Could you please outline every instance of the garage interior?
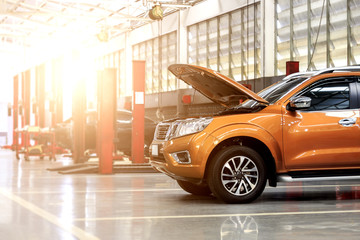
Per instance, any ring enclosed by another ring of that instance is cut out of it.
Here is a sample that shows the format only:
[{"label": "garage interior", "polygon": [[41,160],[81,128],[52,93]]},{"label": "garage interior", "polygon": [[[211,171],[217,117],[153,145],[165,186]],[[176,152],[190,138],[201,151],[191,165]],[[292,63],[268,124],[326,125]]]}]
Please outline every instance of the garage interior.
[{"label": "garage interior", "polygon": [[266,187],[262,196],[251,204],[225,204],[212,196],[195,196],[184,192],[175,181],[150,167],[148,152],[156,124],[162,121],[179,117],[188,118],[215,114],[223,109],[171,74],[167,69],[170,64],[185,63],[207,67],[233,79],[257,93],[291,73],[360,64],[360,2],[356,0],[226,0],[104,0],[0,0],[0,67],[1,71],[0,106],[0,202],[3,208],[0,218],[0,239],[291,239],[358,239],[360,228],[360,183],[356,180],[315,182],[280,183],[277,188]]}]

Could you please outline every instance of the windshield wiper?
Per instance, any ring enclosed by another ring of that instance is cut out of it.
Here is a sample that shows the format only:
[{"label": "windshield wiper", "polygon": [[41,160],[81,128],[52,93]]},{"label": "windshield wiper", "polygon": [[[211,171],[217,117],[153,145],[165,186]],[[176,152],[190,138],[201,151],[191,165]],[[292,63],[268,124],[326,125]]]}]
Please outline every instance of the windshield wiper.
[{"label": "windshield wiper", "polygon": [[238,105],[231,108],[226,109],[215,114],[215,116],[228,115],[233,114],[250,113],[257,112],[261,110],[267,106],[266,104],[257,104],[256,106],[250,107],[245,107],[242,105]]}]

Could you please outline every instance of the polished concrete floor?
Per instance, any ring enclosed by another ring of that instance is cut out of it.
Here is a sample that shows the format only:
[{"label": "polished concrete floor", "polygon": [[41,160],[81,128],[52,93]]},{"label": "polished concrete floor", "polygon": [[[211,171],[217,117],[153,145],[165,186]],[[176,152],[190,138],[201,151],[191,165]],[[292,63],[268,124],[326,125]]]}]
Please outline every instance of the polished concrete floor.
[{"label": "polished concrete floor", "polygon": [[181,190],[173,180],[160,173],[126,173],[110,175],[85,174],[63,175],[45,169],[73,163],[70,159],[60,158],[55,162],[31,157],[30,161],[16,160],[14,152],[8,150],[0,150],[0,239],[123,239],[159,239],[184,240],[221,239],[225,240],[244,239],[360,239],[360,181],[284,184],[276,188],[266,188],[261,198],[251,204],[239,205],[231,205],[225,204],[212,197],[204,197],[192,196]]}]

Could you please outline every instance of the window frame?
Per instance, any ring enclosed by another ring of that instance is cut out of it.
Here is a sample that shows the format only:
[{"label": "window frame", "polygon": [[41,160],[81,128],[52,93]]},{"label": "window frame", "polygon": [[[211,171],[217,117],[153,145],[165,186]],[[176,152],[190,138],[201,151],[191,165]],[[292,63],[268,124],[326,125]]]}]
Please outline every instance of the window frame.
[{"label": "window frame", "polygon": [[293,95],[290,99],[296,97],[301,96],[306,92],[307,92],[311,89],[327,84],[334,84],[338,83],[341,84],[345,83],[349,83],[349,108],[345,109],[335,109],[313,110],[301,110],[301,112],[315,112],[334,111],[338,111],[351,110],[358,109],[360,105],[359,92],[360,94],[359,78],[355,76],[348,76],[344,77],[339,77],[327,78],[317,81],[316,82],[309,85],[299,91]]},{"label": "window frame", "polygon": [[355,89],[354,89],[357,100],[357,107],[359,110],[360,106],[360,79],[358,76],[357,81],[355,84],[356,85]]}]

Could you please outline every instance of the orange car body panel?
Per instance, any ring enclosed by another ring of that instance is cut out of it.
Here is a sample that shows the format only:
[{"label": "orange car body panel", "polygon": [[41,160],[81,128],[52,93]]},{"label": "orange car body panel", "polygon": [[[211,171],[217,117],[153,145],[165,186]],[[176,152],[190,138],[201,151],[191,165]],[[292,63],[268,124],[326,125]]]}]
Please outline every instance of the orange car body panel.
[{"label": "orange car body panel", "polygon": [[[164,143],[163,148],[163,153],[168,162],[165,168],[170,172],[180,176],[192,178],[203,178],[207,162],[203,159],[208,159],[215,147],[220,143],[228,139],[240,136],[245,137],[249,137],[257,139],[267,145],[279,166],[279,171],[283,170],[284,165],[282,160],[281,137],[282,139],[281,122],[281,115],[274,112],[281,112],[280,106],[270,106],[259,113],[230,115],[215,118],[211,124],[202,132],[196,134],[173,139]],[[186,165],[177,163],[170,154],[181,150],[185,150],[189,151],[192,159],[192,164]],[[158,144],[155,140],[153,144]],[[191,171],[187,170],[191,167]]]},{"label": "orange car body panel", "polygon": [[[238,114],[215,117],[209,126],[201,132],[188,136],[184,136],[160,143],[155,140],[152,144],[163,144],[163,151],[166,163],[152,162],[153,166],[167,172],[167,174],[200,179],[204,177],[205,168],[210,155],[217,145],[226,140],[235,137],[249,137],[257,139],[265,144],[270,151],[275,162],[277,174],[293,171],[312,170],[351,169],[360,167],[360,122],[359,109],[342,110],[318,112],[290,111],[286,109],[291,97],[302,89],[321,79],[348,76],[360,76],[360,73],[352,72],[348,73],[342,72],[314,76],[284,96],[274,104],[269,106],[258,112],[254,113]],[[177,163],[170,154],[182,150],[189,150],[193,162],[189,165]],[[346,117],[355,117],[357,122],[352,127],[343,127],[338,124],[339,120]],[[320,140],[314,142],[314,138]]]},{"label": "orange car body panel", "polygon": [[[289,102],[289,98],[302,89],[321,79],[349,76],[360,76],[358,72],[347,72],[326,74],[313,77],[308,81],[292,91],[280,101],[277,104],[282,106],[283,111],[284,152],[283,152],[286,170],[289,171],[314,170],[351,169],[360,167],[360,126],[359,109],[352,109],[328,111],[309,112],[303,111],[290,111],[286,110],[286,106]],[[348,127],[344,127],[337,123],[342,119],[352,117],[357,118],[355,125]]]}]

